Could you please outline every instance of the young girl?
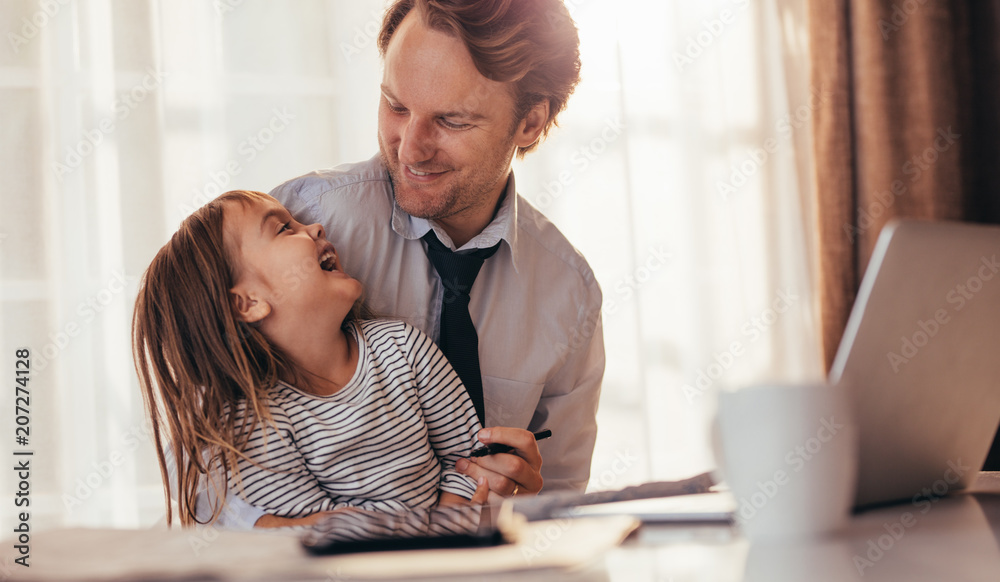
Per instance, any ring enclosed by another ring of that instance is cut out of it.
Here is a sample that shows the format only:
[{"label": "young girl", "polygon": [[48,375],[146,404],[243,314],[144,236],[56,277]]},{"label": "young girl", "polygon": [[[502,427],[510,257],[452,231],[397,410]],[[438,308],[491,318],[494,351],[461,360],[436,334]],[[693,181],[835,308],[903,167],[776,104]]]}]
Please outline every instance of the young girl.
[{"label": "young girl", "polygon": [[[284,518],[301,518],[347,507],[391,511],[442,504],[484,502],[489,488],[483,480],[478,484],[454,470],[455,461],[470,454],[480,427],[466,390],[440,351],[427,336],[402,321],[360,321],[361,284],[341,271],[338,257],[320,225],[302,226],[273,198],[257,192],[229,191],[192,214],[151,262],[139,290],[133,321],[133,350],[165,485],[168,524],[172,518],[170,499],[173,490],[183,525],[215,520],[223,508],[219,502],[199,520],[197,498],[207,486],[215,500],[224,499],[227,488],[268,514]],[[166,469],[176,461],[176,472]]]}]

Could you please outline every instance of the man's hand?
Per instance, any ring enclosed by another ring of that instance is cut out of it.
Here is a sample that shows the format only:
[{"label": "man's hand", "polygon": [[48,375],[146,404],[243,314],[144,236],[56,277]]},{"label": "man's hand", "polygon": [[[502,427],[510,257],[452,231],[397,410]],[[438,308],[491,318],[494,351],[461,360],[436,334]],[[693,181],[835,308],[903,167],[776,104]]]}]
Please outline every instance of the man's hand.
[{"label": "man's hand", "polygon": [[542,461],[538,446],[532,433],[526,430],[507,427],[490,427],[479,432],[478,437],[483,444],[503,443],[516,449],[508,454],[499,454],[471,459],[459,459],[455,466],[458,471],[477,480],[484,476],[489,484],[489,504],[498,504],[505,498],[513,495],[536,494],[541,490],[543,482],[540,472]]}]

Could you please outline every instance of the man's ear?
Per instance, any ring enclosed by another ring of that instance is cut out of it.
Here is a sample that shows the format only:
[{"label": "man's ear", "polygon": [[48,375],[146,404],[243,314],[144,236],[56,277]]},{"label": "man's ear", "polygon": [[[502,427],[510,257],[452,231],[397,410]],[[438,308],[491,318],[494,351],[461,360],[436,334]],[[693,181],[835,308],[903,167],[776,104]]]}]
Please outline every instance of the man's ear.
[{"label": "man's ear", "polygon": [[531,108],[523,120],[521,120],[515,134],[515,144],[519,147],[527,147],[533,144],[539,139],[544,128],[549,115],[549,103],[547,99],[544,99]]},{"label": "man's ear", "polygon": [[270,304],[264,299],[257,297],[255,293],[251,292],[240,286],[232,288],[229,292],[232,304],[236,311],[238,319],[247,323],[255,323],[260,321],[270,314],[271,308]]}]

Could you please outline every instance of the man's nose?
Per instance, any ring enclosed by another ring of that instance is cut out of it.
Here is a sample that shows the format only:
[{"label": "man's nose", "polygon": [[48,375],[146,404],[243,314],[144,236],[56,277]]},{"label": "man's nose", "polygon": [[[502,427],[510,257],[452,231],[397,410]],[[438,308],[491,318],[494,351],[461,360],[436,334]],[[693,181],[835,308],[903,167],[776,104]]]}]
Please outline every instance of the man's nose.
[{"label": "man's nose", "polygon": [[435,149],[433,137],[433,129],[428,121],[411,117],[402,128],[399,150],[399,160],[405,164],[414,164],[426,161],[433,157]]}]

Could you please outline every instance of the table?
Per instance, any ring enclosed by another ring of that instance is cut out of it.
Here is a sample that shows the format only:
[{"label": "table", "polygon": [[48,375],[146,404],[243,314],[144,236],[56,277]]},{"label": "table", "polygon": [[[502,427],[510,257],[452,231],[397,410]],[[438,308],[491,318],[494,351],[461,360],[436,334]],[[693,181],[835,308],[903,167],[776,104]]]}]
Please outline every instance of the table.
[{"label": "table", "polygon": [[[475,580],[479,582],[577,580],[591,582],[782,581],[916,581],[942,582],[1000,580],[1000,473],[981,473],[971,490],[929,502],[910,503],[869,510],[854,516],[845,532],[822,539],[806,539],[750,544],[733,525],[719,524],[644,525],[619,546],[599,556],[583,569],[571,572],[547,570],[469,577],[454,577],[447,580]],[[141,562],[146,552],[155,551],[191,556],[191,532],[162,531],[68,530],[47,533],[49,541],[33,560],[56,559],[59,547],[107,548],[101,559]],[[233,571],[224,573],[232,579],[241,579],[249,563],[267,564],[279,559],[299,570],[301,577],[275,576],[267,579],[343,582],[358,580],[325,566],[305,575],[294,537],[228,532],[217,538],[200,533],[206,548],[216,549],[227,544]],[[179,560],[175,573],[158,579],[192,579],[177,576],[192,575]],[[30,568],[36,580],[40,569]],[[379,560],[379,555],[370,555],[364,559]]]},{"label": "table", "polygon": [[853,517],[847,530],[829,539],[750,544],[735,528],[721,526],[645,526],[620,547],[608,553],[602,563],[586,571],[586,580],[644,580],[663,582],[702,581],[722,582],[736,581],[872,581],[943,582],[1000,580],[1000,472],[982,473],[969,491],[937,500],[889,506],[861,512]]}]

